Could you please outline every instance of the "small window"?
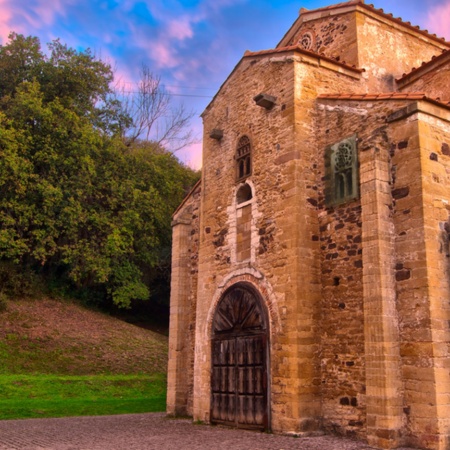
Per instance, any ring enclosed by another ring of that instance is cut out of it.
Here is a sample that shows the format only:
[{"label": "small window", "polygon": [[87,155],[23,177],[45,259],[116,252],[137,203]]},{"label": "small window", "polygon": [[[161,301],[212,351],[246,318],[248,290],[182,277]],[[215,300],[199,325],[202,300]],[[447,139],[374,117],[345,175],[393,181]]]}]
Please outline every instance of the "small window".
[{"label": "small window", "polygon": [[353,200],[359,196],[358,187],[358,168],[357,159],[356,136],[353,136],[331,146],[326,149],[325,161],[326,177],[327,182],[326,189],[326,199],[328,205],[334,205],[343,203]]},{"label": "small window", "polygon": [[242,186],[241,186],[237,192],[236,196],[236,200],[238,205],[242,203],[246,202],[252,199],[252,191],[250,186],[247,183]]},{"label": "small window", "polygon": [[251,147],[249,138],[246,136],[242,136],[239,141],[238,144],[235,157],[236,161],[237,173],[236,177],[237,181],[241,181],[248,177],[251,173]]}]

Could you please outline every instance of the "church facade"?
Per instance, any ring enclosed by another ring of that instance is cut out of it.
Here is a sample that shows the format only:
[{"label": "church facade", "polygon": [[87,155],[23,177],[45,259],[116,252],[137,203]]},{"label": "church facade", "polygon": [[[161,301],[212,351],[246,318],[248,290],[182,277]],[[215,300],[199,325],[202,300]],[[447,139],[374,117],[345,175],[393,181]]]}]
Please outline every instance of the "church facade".
[{"label": "church facade", "polygon": [[202,178],[174,214],[167,412],[210,423],[299,435],[329,432],[357,437],[378,448],[412,447],[445,450],[450,446],[450,43],[359,0],[346,2],[309,11],[301,9],[297,19],[274,49],[245,53],[203,113],[204,130]]}]

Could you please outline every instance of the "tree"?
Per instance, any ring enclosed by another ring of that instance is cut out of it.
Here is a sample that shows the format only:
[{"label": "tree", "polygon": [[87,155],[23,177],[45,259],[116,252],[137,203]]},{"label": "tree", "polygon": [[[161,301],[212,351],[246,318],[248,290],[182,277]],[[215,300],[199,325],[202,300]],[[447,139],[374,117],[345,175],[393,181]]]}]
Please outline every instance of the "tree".
[{"label": "tree", "polygon": [[3,98],[9,96],[13,96],[18,86],[23,82],[32,80],[40,75],[42,63],[44,58],[38,38],[34,37],[25,37],[12,32],[9,37],[10,41],[5,46],[0,46],[0,96]]},{"label": "tree", "polygon": [[151,271],[167,263],[171,214],[198,175],[184,166],[171,154],[155,143],[135,141],[134,146],[124,145],[123,130],[129,119],[108,88],[112,78],[111,69],[88,52],[76,52],[55,41],[50,47],[50,57],[42,55],[38,40],[13,34],[9,43],[0,47],[0,67],[9,67],[13,74],[4,75],[0,81],[0,260],[20,265],[24,270],[34,270],[47,277],[67,278],[78,289],[100,291],[117,305],[127,307],[133,299],[147,299],[151,288]]},{"label": "tree", "polygon": [[186,110],[183,104],[174,108],[170,95],[162,87],[160,77],[154,75],[147,66],[143,65],[141,71],[141,76],[136,92],[129,93],[124,88],[118,89],[117,96],[121,98],[124,114],[131,118],[129,125],[124,131],[124,139],[127,146],[135,144],[139,139],[152,142],[158,146],[170,149],[175,152],[191,144],[195,141],[188,125],[194,113]]}]

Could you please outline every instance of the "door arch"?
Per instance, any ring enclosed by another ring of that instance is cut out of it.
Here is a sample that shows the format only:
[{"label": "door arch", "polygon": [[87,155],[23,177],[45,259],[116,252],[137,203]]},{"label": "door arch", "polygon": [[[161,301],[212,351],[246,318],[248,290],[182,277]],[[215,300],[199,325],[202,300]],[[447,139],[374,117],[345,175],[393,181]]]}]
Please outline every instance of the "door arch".
[{"label": "door arch", "polygon": [[216,309],[213,320],[211,349],[212,353],[211,390],[211,422],[242,428],[248,428],[264,430],[268,429],[268,323],[265,311],[258,293],[249,285],[241,283],[229,288],[222,297]]}]

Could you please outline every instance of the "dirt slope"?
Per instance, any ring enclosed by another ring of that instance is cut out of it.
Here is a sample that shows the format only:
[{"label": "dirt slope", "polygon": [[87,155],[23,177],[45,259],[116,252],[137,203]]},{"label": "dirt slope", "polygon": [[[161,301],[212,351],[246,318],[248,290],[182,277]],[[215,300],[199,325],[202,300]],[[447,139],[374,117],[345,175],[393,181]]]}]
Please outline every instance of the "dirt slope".
[{"label": "dirt slope", "polygon": [[9,302],[7,312],[0,312],[0,373],[30,373],[89,374],[102,373],[123,374],[165,372],[167,365],[167,337],[149,330],[137,327],[104,314],[86,309],[79,305],[68,301],[61,301],[46,298],[37,300],[21,300]]}]

